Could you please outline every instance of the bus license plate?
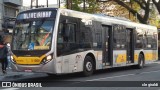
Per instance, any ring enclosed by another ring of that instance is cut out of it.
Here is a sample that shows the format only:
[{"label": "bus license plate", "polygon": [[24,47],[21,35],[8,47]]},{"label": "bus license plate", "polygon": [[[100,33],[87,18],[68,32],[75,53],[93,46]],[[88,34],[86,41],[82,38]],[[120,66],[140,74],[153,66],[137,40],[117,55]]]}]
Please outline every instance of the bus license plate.
[{"label": "bus license plate", "polygon": [[26,70],[24,71],[26,72],[32,72],[32,70],[28,70],[30,69]]}]

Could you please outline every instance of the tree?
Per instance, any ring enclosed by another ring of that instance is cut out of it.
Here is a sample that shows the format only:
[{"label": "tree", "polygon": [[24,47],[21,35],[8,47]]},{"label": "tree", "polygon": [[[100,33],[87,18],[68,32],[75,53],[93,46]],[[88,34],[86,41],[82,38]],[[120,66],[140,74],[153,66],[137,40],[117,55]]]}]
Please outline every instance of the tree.
[{"label": "tree", "polygon": [[[67,4],[66,2],[66,8],[67,6],[69,10],[70,9],[78,11],[86,12],[91,13],[95,13],[97,9],[98,5],[97,4],[99,3],[96,3],[96,0],[66,0]],[[85,2],[85,6],[84,4]]]},{"label": "tree", "polygon": [[97,12],[98,3],[96,3],[96,0],[88,0],[85,2],[89,5],[88,6],[86,10],[86,12],[90,13],[94,13]]},{"label": "tree", "polygon": [[82,3],[82,0],[73,0],[72,3],[72,9],[78,11],[82,11],[81,7],[78,6]]},{"label": "tree", "polygon": [[[126,4],[126,1],[125,3],[126,0],[107,0],[109,1],[113,1],[124,7],[135,16],[136,16],[140,23],[142,23],[147,24],[148,22],[149,14],[150,10],[149,5],[150,7],[150,1],[152,0],[146,0],[148,1],[144,0],[130,0],[129,4],[130,2],[130,5]],[[141,8],[142,9],[143,9],[145,13],[143,14],[145,15],[142,15],[137,11],[131,7],[133,2],[136,2]]]},{"label": "tree", "polygon": [[[123,17],[124,17],[131,20],[132,21],[137,21],[136,17],[127,10],[127,9],[113,1],[108,1],[110,2],[104,2],[106,3],[100,2],[99,8],[99,12],[96,13],[101,13],[106,14],[110,16]],[[132,8],[134,8],[134,10],[139,11],[140,9],[140,8],[137,3],[132,3]],[[131,4],[127,3],[125,3],[129,5]]]}]

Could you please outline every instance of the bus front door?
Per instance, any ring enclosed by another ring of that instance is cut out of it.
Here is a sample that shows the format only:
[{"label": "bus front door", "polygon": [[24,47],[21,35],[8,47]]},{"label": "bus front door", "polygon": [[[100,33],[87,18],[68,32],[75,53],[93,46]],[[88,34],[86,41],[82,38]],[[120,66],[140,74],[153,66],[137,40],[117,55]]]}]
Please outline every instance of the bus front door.
[{"label": "bus front door", "polygon": [[102,28],[103,26],[102,35],[102,51],[103,53],[102,54],[103,58],[102,56],[103,60],[103,64],[107,65],[111,65],[110,53],[111,49],[109,48],[110,46],[110,41],[109,43],[110,39],[110,35],[112,35],[110,33],[111,29],[110,31],[111,27],[109,26],[103,25]]}]

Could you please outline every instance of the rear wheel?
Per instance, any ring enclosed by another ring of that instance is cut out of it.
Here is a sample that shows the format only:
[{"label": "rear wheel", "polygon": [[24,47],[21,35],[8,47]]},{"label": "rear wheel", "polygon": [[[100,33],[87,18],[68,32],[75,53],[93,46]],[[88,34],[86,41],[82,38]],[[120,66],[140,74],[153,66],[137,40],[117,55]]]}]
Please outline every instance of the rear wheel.
[{"label": "rear wheel", "polygon": [[93,74],[94,69],[93,60],[90,56],[86,56],[84,60],[83,71],[83,75],[85,76],[89,76]]},{"label": "rear wheel", "polygon": [[138,65],[136,66],[139,70],[140,69],[144,67],[144,58],[143,54],[140,54],[139,57],[138,61]]}]

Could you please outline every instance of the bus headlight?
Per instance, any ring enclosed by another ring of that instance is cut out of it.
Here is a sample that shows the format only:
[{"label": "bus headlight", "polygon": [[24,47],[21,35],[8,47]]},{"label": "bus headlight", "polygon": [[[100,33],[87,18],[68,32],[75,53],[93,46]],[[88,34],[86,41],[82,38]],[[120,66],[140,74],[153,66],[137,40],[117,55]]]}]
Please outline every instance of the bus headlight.
[{"label": "bus headlight", "polygon": [[45,58],[44,58],[42,62],[41,63],[41,64],[45,64],[49,62],[53,59],[53,56],[51,55],[49,55]]},{"label": "bus headlight", "polygon": [[47,60],[51,60],[52,58],[51,54],[50,56],[49,54],[46,58]]}]

